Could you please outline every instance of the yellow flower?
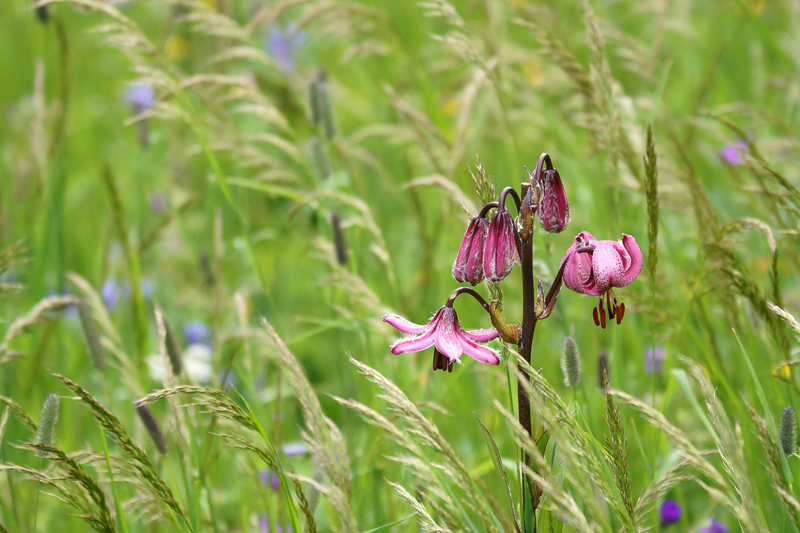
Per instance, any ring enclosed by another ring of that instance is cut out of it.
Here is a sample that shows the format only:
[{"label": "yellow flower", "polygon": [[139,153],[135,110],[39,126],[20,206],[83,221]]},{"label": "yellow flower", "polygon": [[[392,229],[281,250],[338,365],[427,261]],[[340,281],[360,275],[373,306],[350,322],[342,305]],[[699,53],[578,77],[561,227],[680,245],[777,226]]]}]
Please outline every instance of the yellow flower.
[{"label": "yellow flower", "polygon": [[179,35],[171,35],[166,41],[164,45],[164,53],[168,60],[172,62],[179,62],[186,58],[189,48],[188,41],[183,37]]}]

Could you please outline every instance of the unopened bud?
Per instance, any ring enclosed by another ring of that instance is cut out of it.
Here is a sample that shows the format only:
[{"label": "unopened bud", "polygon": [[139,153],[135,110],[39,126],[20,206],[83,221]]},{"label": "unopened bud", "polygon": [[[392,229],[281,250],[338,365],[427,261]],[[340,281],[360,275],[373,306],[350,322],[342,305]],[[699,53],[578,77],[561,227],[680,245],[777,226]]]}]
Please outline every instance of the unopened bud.
[{"label": "unopened bud", "polygon": [[485,217],[479,216],[472,219],[469,224],[452,268],[453,277],[459,282],[467,282],[474,286],[479,283],[484,279],[484,248],[489,227],[489,223]]},{"label": "unopened bud", "polygon": [[515,263],[519,262],[514,235],[514,221],[508,209],[498,209],[494,214],[489,224],[483,255],[483,268],[485,277],[489,282],[497,283],[503,280],[511,271]]},{"label": "unopened bud", "polygon": [[544,169],[541,175],[541,185],[542,195],[537,210],[537,216],[540,226],[546,231],[550,233],[560,233],[566,228],[570,221],[568,200],[560,177],[557,170],[553,169]]}]

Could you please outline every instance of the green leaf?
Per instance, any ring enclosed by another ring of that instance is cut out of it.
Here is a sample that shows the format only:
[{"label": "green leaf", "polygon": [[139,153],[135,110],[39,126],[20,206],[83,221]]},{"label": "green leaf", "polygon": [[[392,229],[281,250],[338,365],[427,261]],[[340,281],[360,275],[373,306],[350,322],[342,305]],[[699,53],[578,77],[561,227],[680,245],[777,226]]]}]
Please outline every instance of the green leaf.
[{"label": "green leaf", "polygon": [[396,525],[406,521],[415,516],[415,513],[405,517],[397,521],[380,526],[377,528],[370,530],[364,533],[378,533],[382,532],[387,531],[392,527]]},{"label": "green leaf", "polygon": [[472,411],[481,426],[483,430],[483,434],[493,462],[496,472],[505,484],[507,497],[515,527],[517,532],[521,532],[520,531],[514,506],[513,497],[509,482],[500,453],[495,441],[487,427],[482,422],[474,411]]}]

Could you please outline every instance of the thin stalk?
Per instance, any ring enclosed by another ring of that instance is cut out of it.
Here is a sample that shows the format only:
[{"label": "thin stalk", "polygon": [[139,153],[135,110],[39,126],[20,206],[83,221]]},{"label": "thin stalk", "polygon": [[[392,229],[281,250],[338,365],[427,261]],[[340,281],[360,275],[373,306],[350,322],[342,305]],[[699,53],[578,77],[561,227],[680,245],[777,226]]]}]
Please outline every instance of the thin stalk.
[{"label": "thin stalk", "polygon": [[[519,353],[527,363],[531,362],[532,341],[537,321],[535,315],[536,293],[533,272],[533,252],[532,239],[528,239],[522,242],[521,253],[522,288],[523,298],[523,312],[521,337],[518,346]],[[518,420],[527,433],[533,438],[531,420],[530,401],[522,383],[518,383]],[[521,459],[526,465],[530,466],[530,458],[523,450]],[[519,370],[524,379],[530,381],[530,377],[520,364]],[[533,505],[532,490],[527,491],[531,496],[531,504]],[[523,499],[523,517],[524,515],[524,507],[527,502]]]}]

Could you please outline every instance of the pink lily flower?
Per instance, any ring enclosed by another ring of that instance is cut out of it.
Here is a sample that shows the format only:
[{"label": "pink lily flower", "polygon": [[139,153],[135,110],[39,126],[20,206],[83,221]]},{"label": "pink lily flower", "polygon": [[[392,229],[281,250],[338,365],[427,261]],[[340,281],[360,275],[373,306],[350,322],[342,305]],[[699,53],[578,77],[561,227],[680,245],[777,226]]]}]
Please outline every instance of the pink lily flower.
[{"label": "pink lily flower", "polygon": [[484,248],[489,226],[488,220],[484,217],[480,215],[472,219],[467,229],[452,269],[453,276],[457,282],[468,282],[473,286],[481,282],[484,278],[484,270],[483,266],[484,254]]},{"label": "pink lily flower", "polygon": [[540,185],[542,189],[542,197],[537,209],[537,216],[540,226],[546,231],[550,233],[560,233],[566,228],[570,221],[568,200],[558,171],[554,169],[547,169],[542,172]]},{"label": "pink lily flower", "polygon": [[493,329],[483,329],[467,331],[461,328],[455,310],[447,304],[439,309],[427,324],[423,325],[414,324],[402,317],[392,314],[384,315],[383,320],[402,332],[411,335],[392,344],[391,351],[395,354],[417,352],[435,346],[433,365],[434,370],[440,369],[451,371],[453,363],[460,362],[460,356],[464,353],[480,363],[495,365],[499,364],[500,358],[495,350],[477,344],[487,342],[498,337],[498,332]]},{"label": "pink lily flower", "polygon": [[[613,287],[624,287],[637,278],[643,266],[643,255],[634,237],[624,234],[621,242],[608,240],[597,241],[589,232],[581,232],[575,239],[562,260],[562,264],[566,261],[563,280],[567,287],[576,292],[593,296],[599,296],[599,305],[592,310],[595,323],[605,328],[606,316],[603,306],[603,299],[605,295],[608,319],[615,318],[618,324],[621,322],[625,309],[624,303],[620,303],[614,295]],[[573,253],[579,246],[592,248],[593,252],[581,252]]]},{"label": "pink lily flower", "polygon": [[520,263],[514,235],[514,221],[509,211],[502,206],[495,212],[490,221],[485,243],[483,257],[483,269],[485,277],[489,282],[497,283],[503,280],[511,271],[514,265]]}]

